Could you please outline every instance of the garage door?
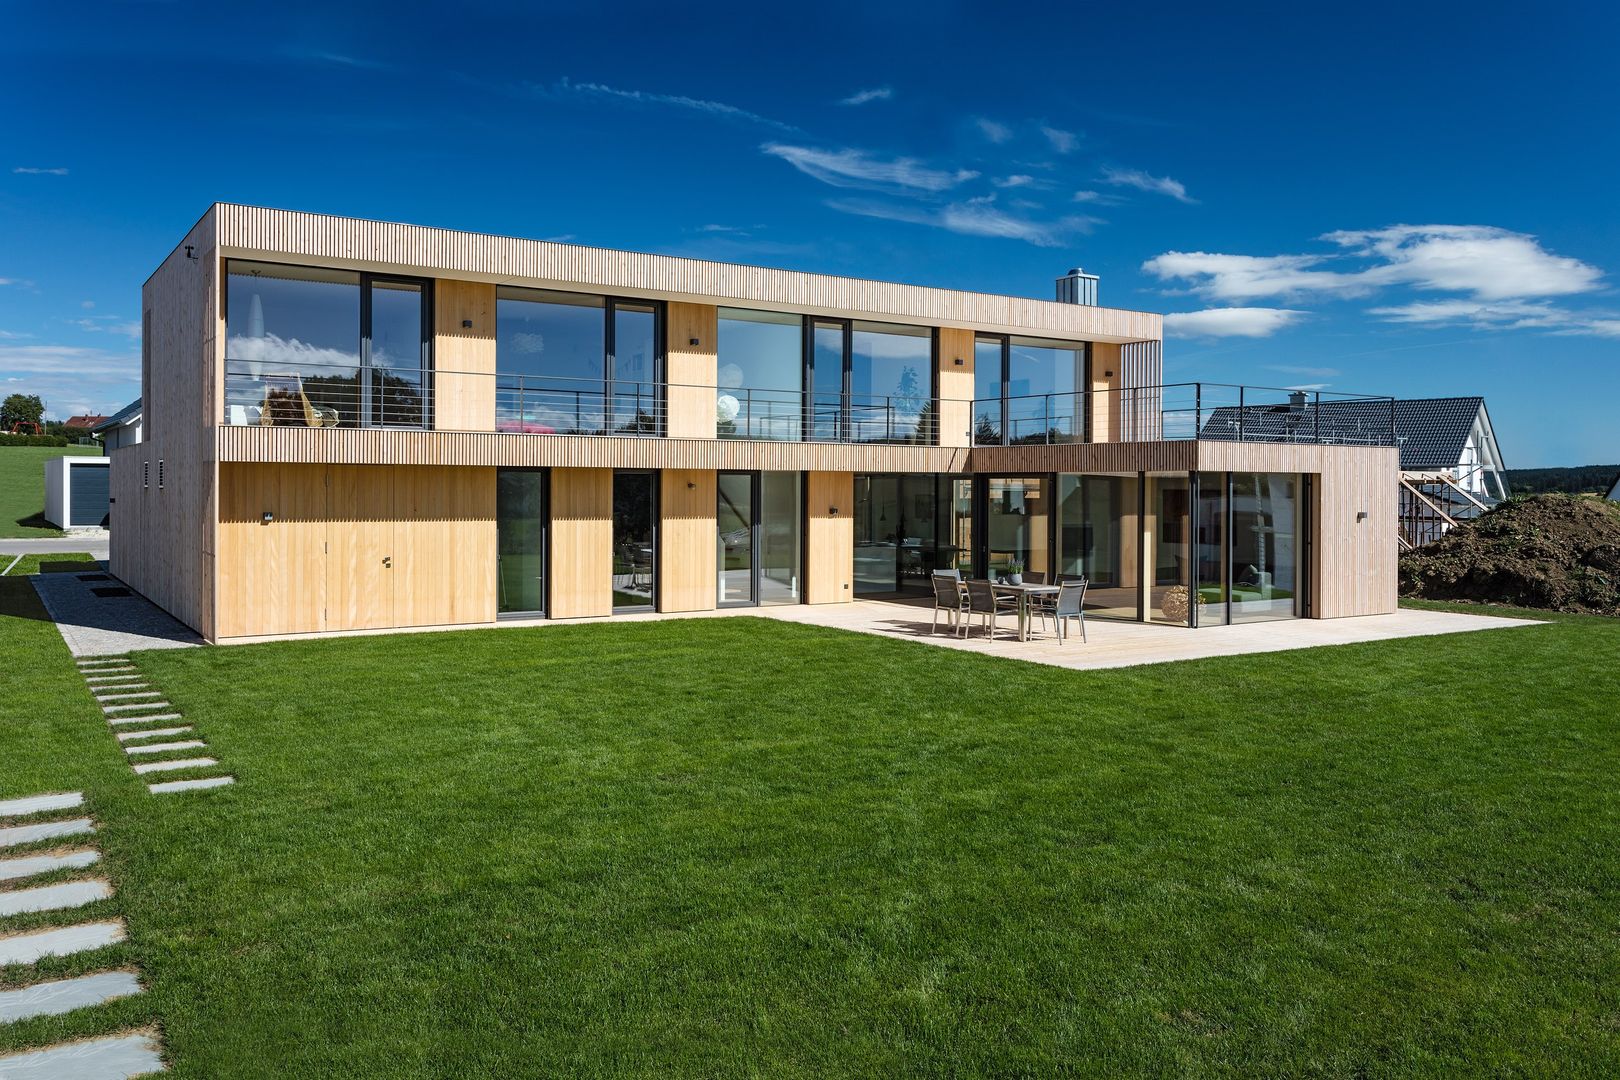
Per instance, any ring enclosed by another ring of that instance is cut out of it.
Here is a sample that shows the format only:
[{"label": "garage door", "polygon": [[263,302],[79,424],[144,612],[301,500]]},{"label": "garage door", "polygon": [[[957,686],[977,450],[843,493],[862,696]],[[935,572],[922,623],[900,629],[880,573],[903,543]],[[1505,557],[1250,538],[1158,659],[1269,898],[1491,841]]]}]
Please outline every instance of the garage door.
[{"label": "garage door", "polygon": [[105,464],[70,465],[71,499],[68,527],[106,527],[109,508],[109,466]]}]

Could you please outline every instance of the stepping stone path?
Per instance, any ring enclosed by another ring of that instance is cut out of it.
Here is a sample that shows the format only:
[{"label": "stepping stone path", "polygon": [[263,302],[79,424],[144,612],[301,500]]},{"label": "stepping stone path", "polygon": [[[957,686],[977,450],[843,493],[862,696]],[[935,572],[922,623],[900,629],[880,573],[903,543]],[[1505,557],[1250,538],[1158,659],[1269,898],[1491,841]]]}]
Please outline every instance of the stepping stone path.
[{"label": "stepping stone path", "polygon": [[[91,817],[60,817],[85,805],[82,792],[37,795],[0,801],[0,884],[20,883],[15,887],[0,887],[0,919],[31,912],[59,912],[68,919],[72,910],[113,896],[113,887],[103,878],[86,878],[35,885],[25,883],[37,875],[82,870],[99,861],[99,852],[90,846],[64,850],[29,848],[62,836],[94,835],[95,827]],[[0,1056],[0,1076],[8,1080],[121,1080],[165,1071],[157,1031],[141,1029]],[[0,1027],[38,1017],[72,1013],[143,993],[137,972],[111,967],[71,977],[25,979],[23,985],[0,991]],[[0,965],[26,968],[50,957],[67,956],[109,948],[126,940],[126,928],[118,918],[13,932],[0,920]],[[52,819],[36,820],[39,815],[58,815]]]},{"label": "stepping stone path", "polygon": [[[210,756],[167,758],[162,755],[206,749],[206,742],[194,736],[193,726],[175,723],[184,719],[163,696],[162,692],[152,688],[127,657],[80,658],[76,663],[137,775],[210,768],[219,763]],[[155,780],[147,784],[150,793],[161,794],[210,789],[234,784],[233,776],[220,775],[175,781]],[[188,739],[169,741],[148,741],[176,735],[193,735]]]}]

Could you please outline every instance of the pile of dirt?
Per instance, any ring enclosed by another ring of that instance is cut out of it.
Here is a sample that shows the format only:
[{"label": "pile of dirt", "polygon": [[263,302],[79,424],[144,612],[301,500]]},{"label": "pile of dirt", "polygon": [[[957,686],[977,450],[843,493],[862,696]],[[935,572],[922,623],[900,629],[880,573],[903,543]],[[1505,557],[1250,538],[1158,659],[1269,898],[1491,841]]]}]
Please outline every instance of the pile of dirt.
[{"label": "pile of dirt", "polygon": [[1544,494],[1509,500],[1420,549],[1402,554],[1400,562],[1400,586],[1402,595],[1439,600],[1490,602],[1560,611],[1620,616],[1620,506],[1603,500],[1560,494]]}]

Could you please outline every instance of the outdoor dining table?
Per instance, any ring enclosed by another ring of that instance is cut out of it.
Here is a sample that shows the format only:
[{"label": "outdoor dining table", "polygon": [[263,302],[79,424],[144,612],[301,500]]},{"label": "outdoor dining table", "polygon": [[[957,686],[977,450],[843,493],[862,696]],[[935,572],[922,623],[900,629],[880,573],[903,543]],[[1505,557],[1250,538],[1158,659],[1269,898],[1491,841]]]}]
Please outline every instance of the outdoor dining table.
[{"label": "outdoor dining table", "polygon": [[996,592],[1015,595],[1017,602],[1017,617],[1018,639],[1023,642],[1028,640],[1030,604],[1030,597],[1042,595],[1056,595],[1059,591],[1059,586],[1055,584],[1026,584],[994,583],[993,588]]}]

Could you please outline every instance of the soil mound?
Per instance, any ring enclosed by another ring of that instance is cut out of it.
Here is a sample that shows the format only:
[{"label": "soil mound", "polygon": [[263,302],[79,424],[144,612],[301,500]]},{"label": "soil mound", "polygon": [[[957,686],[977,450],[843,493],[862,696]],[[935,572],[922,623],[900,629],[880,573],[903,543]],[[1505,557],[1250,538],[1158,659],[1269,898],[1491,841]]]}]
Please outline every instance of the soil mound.
[{"label": "soil mound", "polygon": [[1620,504],[1562,494],[1544,494],[1508,500],[1423,548],[1401,554],[1400,583],[1401,595],[1440,600],[1490,602],[1552,610],[1620,616]]}]

